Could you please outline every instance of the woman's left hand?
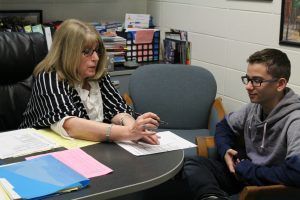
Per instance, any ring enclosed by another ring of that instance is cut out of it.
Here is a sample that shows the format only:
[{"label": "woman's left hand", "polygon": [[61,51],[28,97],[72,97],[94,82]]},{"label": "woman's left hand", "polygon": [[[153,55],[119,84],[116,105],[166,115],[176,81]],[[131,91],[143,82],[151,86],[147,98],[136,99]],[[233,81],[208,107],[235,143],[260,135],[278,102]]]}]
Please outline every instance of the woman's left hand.
[{"label": "woman's left hand", "polygon": [[159,144],[159,139],[160,137],[156,134],[154,135],[145,136],[140,140],[146,143],[152,144],[155,145],[159,145],[160,143]]}]

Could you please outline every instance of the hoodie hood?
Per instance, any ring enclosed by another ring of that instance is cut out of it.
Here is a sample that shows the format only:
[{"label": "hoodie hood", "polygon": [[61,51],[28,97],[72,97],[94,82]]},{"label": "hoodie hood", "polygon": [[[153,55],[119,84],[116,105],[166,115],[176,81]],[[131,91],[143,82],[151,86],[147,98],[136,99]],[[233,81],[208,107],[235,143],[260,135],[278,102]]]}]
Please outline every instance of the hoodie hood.
[{"label": "hoodie hood", "polygon": [[[290,113],[295,111],[296,110],[300,110],[300,99],[299,95],[295,94],[290,88],[286,88],[285,95],[282,99],[269,114],[267,118],[263,121],[267,121],[267,123],[271,125],[275,123],[285,116],[289,115]],[[262,109],[260,105],[259,112],[261,113]]]},{"label": "hoodie hood", "polygon": [[[285,96],[282,99],[269,114],[262,122],[260,117],[262,112],[262,108],[260,105],[256,104],[254,106],[255,114],[252,116],[256,119],[253,120],[256,122],[257,129],[263,126],[263,131],[262,142],[260,146],[263,149],[265,146],[265,139],[268,126],[272,126],[283,118],[296,110],[300,110],[300,99],[299,95],[295,94],[290,88],[286,88],[285,92]],[[253,122],[252,119],[251,122]]]}]

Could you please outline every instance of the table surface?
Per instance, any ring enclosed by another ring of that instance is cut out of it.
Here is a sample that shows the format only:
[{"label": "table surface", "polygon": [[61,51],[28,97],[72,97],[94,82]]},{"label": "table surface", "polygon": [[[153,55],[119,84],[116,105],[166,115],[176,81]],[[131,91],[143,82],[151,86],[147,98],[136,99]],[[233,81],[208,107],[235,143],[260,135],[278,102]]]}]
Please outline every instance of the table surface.
[{"label": "table surface", "polygon": [[183,150],[179,150],[155,154],[143,156],[136,156],[123,149],[123,148],[114,143],[101,143],[81,148],[87,153],[103,164],[111,168],[113,172],[106,175],[92,178],[89,186],[80,190],[60,195],[50,197],[45,199],[50,200],[55,199],[59,200],[76,199],[95,199],[99,200],[104,199],[108,199],[147,189],[160,184],[175,176],[180,170],[183,164],[184,155]]}]

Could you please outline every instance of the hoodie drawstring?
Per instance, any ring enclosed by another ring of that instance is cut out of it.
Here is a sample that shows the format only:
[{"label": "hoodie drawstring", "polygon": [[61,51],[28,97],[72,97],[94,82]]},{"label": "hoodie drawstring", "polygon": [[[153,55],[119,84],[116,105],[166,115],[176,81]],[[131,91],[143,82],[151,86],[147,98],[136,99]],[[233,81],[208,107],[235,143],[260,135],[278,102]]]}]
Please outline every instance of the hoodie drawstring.
[{"label": "hoodie drawstring", "polygon": [[265,137],[267,125],[267,122],[265,122],[263,132],[262,143],[260,147],[263,149],[264,149]]}]

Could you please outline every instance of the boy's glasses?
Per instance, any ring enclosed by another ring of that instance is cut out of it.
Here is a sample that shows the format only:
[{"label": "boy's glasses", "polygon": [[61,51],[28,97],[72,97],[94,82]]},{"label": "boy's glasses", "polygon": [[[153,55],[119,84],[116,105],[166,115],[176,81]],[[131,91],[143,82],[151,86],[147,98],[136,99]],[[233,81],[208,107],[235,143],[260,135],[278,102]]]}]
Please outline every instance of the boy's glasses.
[{"label": "boy's glasses", "polygon": [[250,78],[246,75],[241,77],[243,84],[247,85],[250,81],[253,87],[260,87],[262,83],[266,82],[271,83],[271,82],[275,82],[279,79],[276,78],[268,80],[264,80],[259,78],[252,78],[252,79]]}]

